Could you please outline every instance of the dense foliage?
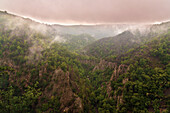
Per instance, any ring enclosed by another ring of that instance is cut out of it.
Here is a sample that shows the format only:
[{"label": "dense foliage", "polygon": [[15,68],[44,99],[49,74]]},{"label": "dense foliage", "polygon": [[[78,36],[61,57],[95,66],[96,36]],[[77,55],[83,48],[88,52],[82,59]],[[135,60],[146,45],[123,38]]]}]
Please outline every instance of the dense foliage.
[{"label": "dense foliage", "polygon": [[78,35],[63,35],[65,42],[57,42],[53,34],[45,34],[34,29],[30,29],[29,23],[13,28],[5,24],[6,20],[6,16],[0,18],[1,25],[0,28],[0,112],[5,113],[24,113],[28,112],[33,113],[37,112],[39,113],[44,112],[57,113],[61,112],[108,113],[125,113],[129,112],[136,113],[161,112],[168,113],[170,109],[169,103],[170,79],[170,32],[155,36],[146,41],[146,37],[140,39],[132,34],[131,32],[127,31],[115,37],[107,38],[97,41],[92,37],[86,34]]}]

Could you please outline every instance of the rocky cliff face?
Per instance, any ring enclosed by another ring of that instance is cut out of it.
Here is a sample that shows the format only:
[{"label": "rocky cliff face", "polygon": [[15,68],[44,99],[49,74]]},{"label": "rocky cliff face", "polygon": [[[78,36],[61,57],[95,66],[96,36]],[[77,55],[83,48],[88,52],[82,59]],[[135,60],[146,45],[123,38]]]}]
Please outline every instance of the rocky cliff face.
[{"label": "rocky cliff face", "polygon": [[[123,103],[123,95],[116,95],[116,91],[114,91],[114,96],[111,95],[112,90],[111,83],[113,81],[117,81],[117,80],[121,74],[125,73],[129,70],[129,66],[127,65],[122,64],[118,65],[117,63],[109,62],[105,60],[101,59],[99,63],[99,64],[94,67],[93,71],[99,70],[103,70],[107,68],[109,68],[113,70],[113,72],[111,76],[109,81],[107,83],[107,92],[109,98],[111,98],[109,99],[114,98],[114,100],[115,100],[117,104],[117,108],[119,108],[119,107],[118,105],[122,103]],[[124,78],[122,81],[123,85],[124,84],[129,80],[128,78]],[[123,91],[124,86],[123,88],[121,88],[123,87],[119,87],[117,88]]]},{"label": "rocky cliff face", "polygon": [[[80,88],[76,82],[77,76],[74,72],[74,70],[64,72],[63,70],[59,68],[57,69],[53,72],[48,73],[47,70],[47,64],[43,66],[45,67],[40,68],[38,74],[33,79],[32,76],[31,67],[30,70],[26,70],[28,71],[26,75],[24,72],[22,73],[19,74],[25,76],[16,76],[20,67],[16,65],[11,61],[13,60],[6,59],[2,59],[4,60],[0,60],[0,64],[12,67],[14,70],[14,72],[13,73],[9,73],[9,80],[11,83],[12,84],[16,84],[19,88],[26,87],[31,84],[32,84],[30,81],[34,82],[32,81],[39,79],[40,82],[47,82],[48,80],[48,84],[42,92],[42,96],[39,98],[41,99],[41,97],[44,97],[52,98],[57,95],[60,99],[59,99],[61,106],[60,105],[60,110],[63,112],[70,112],[75,113],[83,111],[83,107],[82,100],[77,94],[80,89]],[[48,76],[44,73],[47,73],[51,76]],[[22,83],[23,85],[22,87],[21,85]],[[36,75],[35,73],[37,72],[33,73]],[[74,88],[75,90],[75,91],[73,90]],[[46,77],[48,78],[45,78]],[[49,111],[50,113],[50,110]]]},{"label": "rocky cliff face", "polygon": [[103,70],[107,68],[108,68],[112,69],[116,67],[117,64],[115,63],[109,62],[103,59],[101,59],[99,63],[94,67],[93,72],[97,70]]},{"label": "rocky cliff face", "polygon": [[[44,95],[45,95],[49,97],[50,97],[55,93],[57,93],[57,95],[60,95],[60,99],[61,107],[60,106],[61,111],[66,112],[71,112],[75,113],[83,110],[82,100],[81,99],[77,94],[73,92],[72,88],[73,86],[71,86],[76,84],[72,84],[75,82],[71,80],[70,75],[71,75],[70,72],[66,71],[68,72],[62,72],[64,71],[60,69],[56,69],[53,75],[52,76],[52,82],[51,80],[49,87],[48,85],[46,89],[45,90]],[[48,88],[52,88],[51,89],[49,92]],[[74,86],[75,87],[79,88],[78,87],[78,86]]]}]

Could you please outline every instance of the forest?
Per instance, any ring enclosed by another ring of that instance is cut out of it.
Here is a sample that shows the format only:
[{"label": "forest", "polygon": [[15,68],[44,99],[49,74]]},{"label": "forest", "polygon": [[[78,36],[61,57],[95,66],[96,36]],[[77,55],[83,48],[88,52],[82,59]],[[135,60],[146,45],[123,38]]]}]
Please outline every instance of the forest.
[{"label": "forest", "polygon": [[[116,36],[99,39],[87,34],[78,35],[66,34],[58,35],[63,38],[62,42],[56,41],[55,33],[51,29],[53,28],[18,17],[13,16],[5,12],[1,12],[0,15],[0,113],[71,113],[170,113],[170,28],[169,23],[165,23],[159,26],[169,26],[165,31],[160,30],[156,30],[158,26],[152,26],[152,30],[146,36],[138,33],[135,34],[129,31],[126,31]],[[47,27],[46,33],[30,28],[30,25],[34,26],[38,25]],[[24,21],[20,26],[15,26],[15,20],[11,25],[7,24],[10,20],[17,19]]]}]

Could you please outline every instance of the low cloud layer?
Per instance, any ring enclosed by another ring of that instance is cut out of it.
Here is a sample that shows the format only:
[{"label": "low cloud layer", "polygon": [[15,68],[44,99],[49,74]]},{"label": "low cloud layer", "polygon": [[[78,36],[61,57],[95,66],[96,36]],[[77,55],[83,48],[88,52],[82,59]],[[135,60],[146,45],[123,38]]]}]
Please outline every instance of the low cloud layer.
[{"label": "low cloud layer", "polygon": [[21,15],[30,17],[41,21],[53,23],[85,23],[89,24],[104,23],[146,23],[163,21],[170,20],[170,0],[0,0],[0,8],[1,10],[5,10]]}]

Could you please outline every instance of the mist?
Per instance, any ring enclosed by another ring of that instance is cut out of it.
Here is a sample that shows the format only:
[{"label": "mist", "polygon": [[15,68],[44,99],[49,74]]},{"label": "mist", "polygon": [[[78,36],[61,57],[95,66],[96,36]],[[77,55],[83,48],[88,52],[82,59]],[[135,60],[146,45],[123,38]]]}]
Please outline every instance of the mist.
[{"label": "mist", "polygon": [[2,10],[6,10],[10,12],[29,17],[45,22],[50,23],[71,24],[85,24],[116,23],[151,23],[169,20],[170,18],[170,10],[169,3],[170,5],[170,0],[116,0],[1,0],[0,3],[0,9]]}]

